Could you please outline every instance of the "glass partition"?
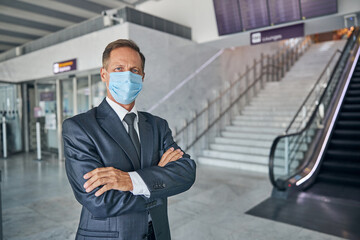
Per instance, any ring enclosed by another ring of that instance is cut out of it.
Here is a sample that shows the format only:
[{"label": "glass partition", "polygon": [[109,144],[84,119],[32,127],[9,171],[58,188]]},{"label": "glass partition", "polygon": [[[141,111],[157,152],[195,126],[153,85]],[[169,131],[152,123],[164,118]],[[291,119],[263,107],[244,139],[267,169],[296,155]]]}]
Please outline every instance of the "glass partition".
[{"label": "glass partition", "polygon": [[77,113],[82,113],[88,111],[90,106],[89,101],[90,100],[89,97],[90,93],[88,76],[83,76],[85,77],[79,77],[77,80]]},{"label": "glass partition", "polygon": [[62,108],[63,116],[63,120],[73,116],[74,114],[74,94],[73,83],[73,79],[66,79],[61,81],[61,88],[62,98],[63,110]]},{"label": "glass partition", "polygon": [[21,113],[21,101],[20,86],[14,84],[0,83],[0,121],[1,125],[0,130],[0,148],[1,152],[0,155],[3,156],[3,129],[2,124],[5,119],[6,133],[6,139],[7,151],[11,153],[13,152],[17,152],[22,150],[22,136]]},{"label": "glass partition", "polygon": [[100,74],[93,74],[95,75],[91,75],[91,81],[92,99],[92,106],[90,107],[95,107],[99,105],[106,96],[107,94],[106,85],[105,83],[101,81]]}]

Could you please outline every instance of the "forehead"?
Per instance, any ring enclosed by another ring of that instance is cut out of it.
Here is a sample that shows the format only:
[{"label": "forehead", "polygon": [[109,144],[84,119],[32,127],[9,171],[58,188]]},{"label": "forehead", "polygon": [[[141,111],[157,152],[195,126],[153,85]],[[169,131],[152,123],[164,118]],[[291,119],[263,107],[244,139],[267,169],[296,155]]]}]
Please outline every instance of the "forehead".
[{"label": "forehead", "polygon": [[119,47],[121,48],[117,48],[111,51],[109,59],[109,65],[115,65],[119,64],[124,65],[130,65],[135,66],[141,68],[141,58],[139,53],[133,49],[128,47]]}]

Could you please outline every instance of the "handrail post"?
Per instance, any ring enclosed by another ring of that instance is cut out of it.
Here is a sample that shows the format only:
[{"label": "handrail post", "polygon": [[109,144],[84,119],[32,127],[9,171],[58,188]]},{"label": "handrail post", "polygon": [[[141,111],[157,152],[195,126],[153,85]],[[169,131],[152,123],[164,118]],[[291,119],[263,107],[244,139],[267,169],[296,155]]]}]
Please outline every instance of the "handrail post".
[{"label": "handrail post", "polygon": [[284,153],[284,165],[285,175],[288,175],[289,171],[289,167],[288,162],[289,164],[289,158],[288,154],[289,150],[289,144],[288,137],[285,137]]},{"label": "handrail post", "polygon": [[221,97],[221,93],[219,90],[218,95],[218,100],[217,98],[218,107],[218,114],[219,122],[217,130],[217,136],[220,136],[221,129],[222,125],[222,121],[221,114],[222,108],[221,103],[222,105]]},{"label": "handrail post", "polygon": [[[256,59],[254,59],[253,62],[253,83],[255,83],[256,79]],[[254,84],[253,89],[254,96],[258,95],[257,94],[256,88],[256,84]]]},{"label": "handrail post", "polygon": [[307,109],[306,105],[303,106],[302,117],[302,124],[301,128],[304,128],[306,125],[306,121]]},{"label": "handrail post", "polygon": [[184,123],[184,127],[182,139],[183,141],[183,145],[186,150],[188,149],[188,132],[187,134],[188,130],[187,128],[188,126],[188,122],[185,118]]},{"label": "handrail post", "polygon": [[260,71],[260,75],[261,81],[260,79],[261,89],[265,88],[264,87],[264,83],[263,81],[264,79],[263,75],[264,69],[264,55],[265,54],[261,53],[260,68],[261,68]]},{"label": "handrail post", "polygon": [[7,139],[6,135],[7,137],[6,126],[6,120],[5,116],[2,116],[2,134],[3,150],[3,158],[7,158]]},{"label": "handrail post", "polygon": [[277,65],[276,68],[277,66],[276,71],[277,71],[276,76],[276,81],[280,81],[280,52],[276,55],[278,55],[277,58]]},{"label": "handrail post", "polygon": [[273,54],[272,57],[272,64],[271,77],[271,81],[274,82],[275,80],[275,54]]},{"label": "handrail post", "polygon": [[290,56],[289,52],[292,51],[288,48],[287,48],[285,53],[286,57],[285,70],[286,72],[289,71],[290,67]]},{"label": "handrail post", "polygon": [[[248,89],[249,85],[250,85],[249,82],[249,70],[250,72],[249,67],[250,66],[246,65],[246,69],[245,84],[246,82],[245,90]],[[246,94],[246,101],[245,105],[247,105],[248,104],[250,100],[249,93],[251,91],[247,91]]]},{"label": "handrail post", "polygon": [[285,62],[285,53],[284,51],[281,55],[282,60],[281,69],[281,78],[283,78],[285,73],[283,72],[285,72],[284,68],[286,67]]},{"label": "handrail post", "polygon": [[[209,128],[210,116],[210,102],[207,98],[206,108],[207,110],[205,111],[207,111],[205,119],[205,129],[208,129]],[[209,144],[209,136],[206,135],[204,136],[205,140],[205,147],[208,148]]]},{"label": "handrail post", "polygon": [[[194,111],[193,114],[194,119],[193,126],[194,124],[193,129],[193,134],[192,134],[193,136],[191,140],[192,143],[196,138],[197,140],[198,126],[198,115],[196,111]],[[197,154],[196,142],[193,147],[194,147],[193,151],[196,156]]]},{"label": "handrail post", "polygon": [[[231,108],[228,110],[229,114],[227,121],[227,123],[226,122],[225,120],[226,125],[227,124],[229,124],[231,123],[232,113],[233,109]],[[226,108],[231,106],[232,105],[232,101],[231,92],[232,88],[229,89],[228,106]]]},{"label": "handrail post", "polygon": [[270,57],[271,56],[267,55],[267,62],[266,77],[266,82],[269,82],[270,66]]}]

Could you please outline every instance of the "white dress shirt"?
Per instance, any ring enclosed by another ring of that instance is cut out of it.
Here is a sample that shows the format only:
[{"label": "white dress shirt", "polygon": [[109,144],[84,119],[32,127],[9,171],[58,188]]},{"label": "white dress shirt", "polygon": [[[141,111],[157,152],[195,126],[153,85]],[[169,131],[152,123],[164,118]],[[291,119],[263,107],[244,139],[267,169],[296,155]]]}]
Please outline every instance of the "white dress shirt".
[{"label": "white dress shirt", "polygon": [[[125,129],[128,133],[128,126],[126,122],[125,123],[124,118],[127,113],[135,113],[136,116],[134,120],[134,127],[139,139],[140,144],[141,142],[139,131],[138,122],[139,122],[138,113],[135,106],[134,106],[130,112],[129,112],[124,108],[107,97],[106,96],[106,101],[110,106],[116,113],[123,124],[125,128]],[[133,171],[134,172],[128,172],[132,182],[133,186],[132,194],[137,195],[143,195],[148,198],[150,197],[150,193],[148,188],[143,180],[137,172]]]}]

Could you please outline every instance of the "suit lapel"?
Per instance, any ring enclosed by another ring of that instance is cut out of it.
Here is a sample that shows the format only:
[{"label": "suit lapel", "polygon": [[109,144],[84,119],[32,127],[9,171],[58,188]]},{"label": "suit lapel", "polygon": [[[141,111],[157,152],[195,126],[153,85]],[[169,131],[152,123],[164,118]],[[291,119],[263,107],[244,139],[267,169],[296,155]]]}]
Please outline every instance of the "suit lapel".
[{"label": "suit lapel", "polygon": [[137,155],[135,148],[129,136],[119,118],[114,111],[106,101],[105,98],[97,109],[97,116],[99,124],[113,139],[123,150],[126,154],[130,160],[135,170],[140,169],[140,162]]},{"label": "suit lapel", "polygon": [[139,130],[141,146],[141,168],[145,168],[150,167],[152,159],[153,153],[153,143],[154,139],[152,126],[151,125],[143,114],[144,113],[138,112],[139,120]]}]

